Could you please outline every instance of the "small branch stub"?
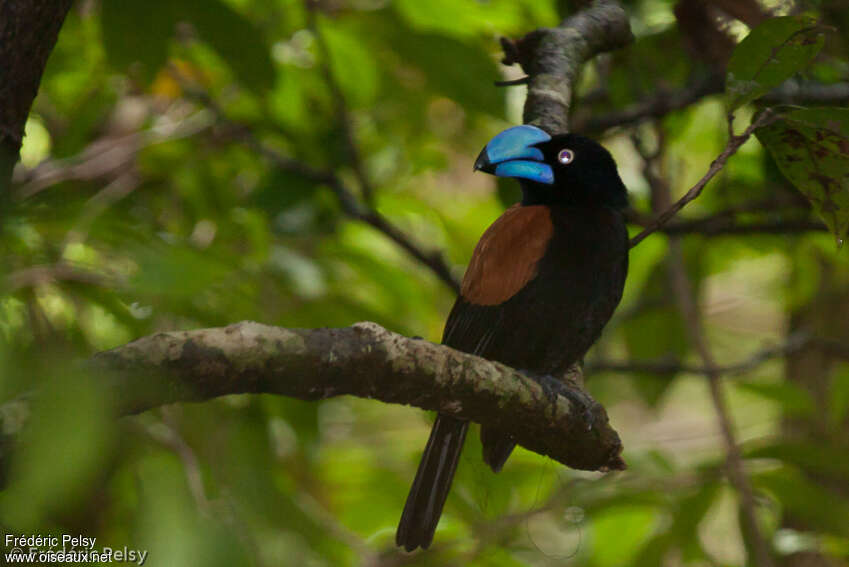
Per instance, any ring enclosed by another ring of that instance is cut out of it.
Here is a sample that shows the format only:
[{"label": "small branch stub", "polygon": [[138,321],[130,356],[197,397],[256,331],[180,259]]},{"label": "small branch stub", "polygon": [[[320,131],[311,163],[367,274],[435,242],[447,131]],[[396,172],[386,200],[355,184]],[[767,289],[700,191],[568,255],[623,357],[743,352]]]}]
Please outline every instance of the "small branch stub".
[{"label": "small branch stub", "polygon": [[595,55],[623,47],[632,41],[633,37],[626,12],[618,3],[606,0],[597,0],[588,8],[566,19],[557,28],[540,28],[515,41],[503,39],[501,43],[505,53],[503,64],[519,63],[528,76],[528,93],[524,108],[524,122],[536,125],[552,134],[569,131],[569,113],[574,90],[582,65]]}]

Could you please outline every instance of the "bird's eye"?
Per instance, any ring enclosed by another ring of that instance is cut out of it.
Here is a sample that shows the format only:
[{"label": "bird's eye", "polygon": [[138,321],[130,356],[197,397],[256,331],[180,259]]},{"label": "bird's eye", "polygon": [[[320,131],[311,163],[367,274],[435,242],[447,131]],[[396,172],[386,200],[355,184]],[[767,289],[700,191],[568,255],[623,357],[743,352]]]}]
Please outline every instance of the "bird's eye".
[{"label": "bird's eye", "polygon": [[568,164],[572,162],[575,157],[575,153],[570,149],[562,149],[558,155],[558,161],[563,164]]}]

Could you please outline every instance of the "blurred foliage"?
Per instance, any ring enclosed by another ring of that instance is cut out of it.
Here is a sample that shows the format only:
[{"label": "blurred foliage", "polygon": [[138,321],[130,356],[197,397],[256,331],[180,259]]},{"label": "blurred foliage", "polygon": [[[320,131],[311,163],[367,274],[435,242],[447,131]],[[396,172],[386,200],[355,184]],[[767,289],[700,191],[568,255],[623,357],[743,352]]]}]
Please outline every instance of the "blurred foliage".
[{"label": "blurred foliage", "polygon": [[[342,326],[370,319],[398,332],[437,340],[453,298],[447,287],[380,233],[346,217],[328,187],[275,167],[248,139],[318,169],[331,169],[353,188],[359,175],[340,122],[339,99],[344,100],[377,210],[427,250],[441,250],[459,275],[482,231],[516,195],[514,188],[471,173],[472,160],[486,140],[521,117],[522,88],[495,89],[491,82],[518,72],[499,68],[498,38],[556,24],[565,3],[548,0],[431,1],[323,0],[312,28],[300,0],[139,1],[79,1],[65,23],[33,109],[15,182],[16,202],[0,229],[0,386],[4,437],[15,441],[0,502],[0,524],[17,533],[77,533],[97,537],[98,545],[149,549],[148,565],[579,565],[593,567],[745,564],[746,544],[738,526],[738,502],[722,474],[723,455],[704,378],[690,373],[606,372],[590,376],[589,386],[623,436],[629,472],[607,476],[570,471],[520,448],[498,476],[480,462],[480,442],[471,434],[432,550],[409,557],[393,550],[394,529],[427,434],[428,418],[417,410],[350,398],[307,403],[269,396],[240,396],[156,410],[113,421],[108,398],[77,364],[94,353],[156,331],[222,325],[245,319],[292,327]],[[818,393],[784,380],[781,362],[771,359],[736,376],[728,392],[767,538],[787,562],[801,551],[818,551],[840,566],[849,562],[848,366],[836,365],[815,379],[826,389]],[[723,365],[744,360],[767,343],[784,342],[794,310],[816,298],[826,267],[848,283],[846,257],[826,232],[684,237],[688,271],[698,287],[711,343]],[[779,171],[800,187],[841,237],[846,233],[845,121],[833,111],[793,112],[760,136],[770,154],[752,139],[681,217],[698,219],[732,209],[742,221],[782,222],[817,218]],[[846,6],[835,0],[803,5],[819,23],[809,44],[809,20],[798,16],[768,22],[734,54],[731,107],[743,124],[762,94],[791,75],[831,83],[848,79]],[[672,3],[659,0],[626,1],[637,37],[635,44],[587,66],[576,106],[601,115],[711,72],[676,24]],[[666,236],[655,234],[633,250],[626,297],[589,360],[662,361],[698,365],[669,290]],[[715,94],[659,120],[665,151],[661,165],[677,199],[703,173],[725,144],[726,98]],[[653,136],[650,128],[639,126],[608,132],[603,141],[614,153],[637,210],[648,215],[651,201],[629,135]],[[790,151],[787,132],[797,132],[802,150],[820,152],[834,182],[836,212],[825,210],[809,174],[818,166]],[[784,437],[782,425],[789,418],[821,424],[820,435],[804,441]],[[736,20],[728,29],[740,39],[749,31]],[[820,140],[823,130],[840,138]]]}]

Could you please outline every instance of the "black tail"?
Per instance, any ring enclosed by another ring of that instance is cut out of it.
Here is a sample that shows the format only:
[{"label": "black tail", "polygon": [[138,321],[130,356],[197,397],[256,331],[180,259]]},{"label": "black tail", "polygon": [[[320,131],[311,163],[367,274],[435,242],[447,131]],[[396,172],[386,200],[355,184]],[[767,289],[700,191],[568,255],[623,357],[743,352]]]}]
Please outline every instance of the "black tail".
[{"label": "black tail", "polygon": [[498,432],[483,426],[481,428],[481,440],[483,448],[483,459],[491,468],[496,474],[500,471],[516,445],[516,441],[513,437]]},{"label": "black tail", "polygon": [[419,465],[417,473],[409,493],[396,534],[396,545],[404,547],[408,552],[418,547],[427,548],[431,543],[458,464],[469,422],[461,420],[442,414],[438,414]]}]

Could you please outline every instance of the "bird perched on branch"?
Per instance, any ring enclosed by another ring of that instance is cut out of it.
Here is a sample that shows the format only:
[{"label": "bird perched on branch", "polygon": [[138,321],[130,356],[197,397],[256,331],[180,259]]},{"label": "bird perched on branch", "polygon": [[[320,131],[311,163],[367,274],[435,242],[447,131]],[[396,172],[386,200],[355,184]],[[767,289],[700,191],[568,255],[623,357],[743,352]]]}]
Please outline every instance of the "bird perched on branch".
[{"label": "bird perched on branch", "polygon": [[[620,301],[627,272],[629,243],[622,211],[627,205],[627,192],[609,152],[595,141],[573,133],[553,135],[531,125],[520,125],[501,132],[486,145],[475,162],[474,169],[520,181],[523,200],[505,211],[484,233],[476,247],[462,282],[461,292],[447,320],[442,343],[448,346],[514,367],[549,385],[581,358],[598,337]],[[409,551],[430,545],[459,460],[469,422],[446,414],[438,414],[403,511],[396,535],[396,544]],[[500,429],[482,427],[483,460],[498,473],[516,444],[509,434],[509,422]]]}]

